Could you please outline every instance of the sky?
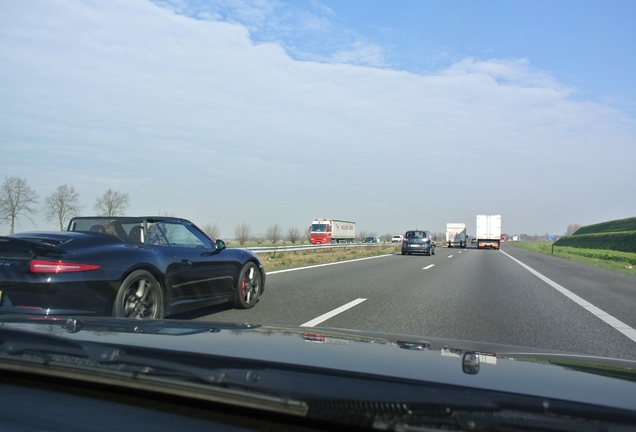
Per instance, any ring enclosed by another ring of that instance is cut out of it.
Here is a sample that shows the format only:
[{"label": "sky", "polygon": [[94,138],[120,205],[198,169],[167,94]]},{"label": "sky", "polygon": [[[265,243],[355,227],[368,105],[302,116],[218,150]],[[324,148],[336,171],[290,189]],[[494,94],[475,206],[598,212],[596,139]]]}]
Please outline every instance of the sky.
[{"label": "sky", "polygon": [[[165,0],[27,0],[0,2],[0,183],[11,177],[24,178],[39,197],[36,214],[19,216],[16,231],[57,228],[43,216],[45,200],[60,185],[73,186],[80,196],[83,216],[95,214],[95,200],[109,189],[130,195],[126,215],[168,215],[188,218],[199,226],[216,225],[222,238],[233,239],[237,225],[247,223],[254,235],[263,235],[270,226],[305,231],[316,217],[357,221],[358,230],[379,235],[400,233],[413,228],[442,232],[447,222],[464,222],[474,234],[476,214],[501,214],[505,234],[564,234],[569,224],[583,225],[636,216],[636,2],[629,0],[497,1],[421,0],[249,0],[245,1]],[[0,234],[8,234],[8,223],[0,221]]]}]

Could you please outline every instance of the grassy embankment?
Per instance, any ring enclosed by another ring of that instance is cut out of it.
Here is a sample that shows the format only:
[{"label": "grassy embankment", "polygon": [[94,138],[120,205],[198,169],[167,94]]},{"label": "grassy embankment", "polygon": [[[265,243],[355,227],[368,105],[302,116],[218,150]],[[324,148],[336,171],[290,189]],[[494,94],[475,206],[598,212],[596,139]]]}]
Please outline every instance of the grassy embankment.
[{"label": "grassy embankment", "polygon": [[517,242],[515,246],[541,253],[547,254],[617,271],[625,274],[636,275],[636,217],[595,224],[583,227],[570,236],[565,236],[553,243],[549,242]]},{"label": "grassy embankment", "polygon": [[[257,253],[261,261],[266,272],[281,269],[300,267],[310,265],[347,260],[380,255],[397,253],[400,249],[400,243],[395,244],[387,243],[386,244],[369,246],[358,246],[331,248],[322,248],[310,250],[290,251],[284,251],[269,253]],[[259,246],[269,246],[264,243]]]}]

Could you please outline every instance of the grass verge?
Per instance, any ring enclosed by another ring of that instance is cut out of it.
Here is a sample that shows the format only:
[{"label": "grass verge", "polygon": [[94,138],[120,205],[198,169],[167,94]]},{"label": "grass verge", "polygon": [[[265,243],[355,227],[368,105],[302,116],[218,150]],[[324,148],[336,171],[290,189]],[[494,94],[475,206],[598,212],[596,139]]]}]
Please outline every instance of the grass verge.
[{"label": "grass verge", "polygon": [[275,270],[299,267],[318,264],[341,261],[360,258],[388,254],[393,254],[400,251],[400,246],[395,244],[387,245],[380,246],[356,247],[321,248],[316,250],[286,251],[267,253],[257,253],[260,259],[266,272]]},{"label": "grass verge", "polygon": [[564,246],[555,246],[550,242],[515,242],[513,246],[536,252],[559,257],[612,270],[631,275],[636,275],[636,253],[621,252],[612,250],[608,250],[577,248]]}]

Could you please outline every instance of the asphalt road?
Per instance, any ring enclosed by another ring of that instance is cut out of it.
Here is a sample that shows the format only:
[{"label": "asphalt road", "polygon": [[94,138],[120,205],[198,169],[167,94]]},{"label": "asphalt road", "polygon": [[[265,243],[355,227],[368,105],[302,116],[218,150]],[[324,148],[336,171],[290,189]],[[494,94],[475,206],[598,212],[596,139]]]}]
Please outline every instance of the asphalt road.
[{"label": "asphalt road", "polygon": [[636,360],[636,278],[591,266],[530,252],[505,244],[501,251],[439,248],[434,256],[396,254],[349,262],[268,273],[266,290],[259,303],[251,310],[239,310],[226,306],[210,308],[179,318],[316,327],[331,327],[509,344]]}]

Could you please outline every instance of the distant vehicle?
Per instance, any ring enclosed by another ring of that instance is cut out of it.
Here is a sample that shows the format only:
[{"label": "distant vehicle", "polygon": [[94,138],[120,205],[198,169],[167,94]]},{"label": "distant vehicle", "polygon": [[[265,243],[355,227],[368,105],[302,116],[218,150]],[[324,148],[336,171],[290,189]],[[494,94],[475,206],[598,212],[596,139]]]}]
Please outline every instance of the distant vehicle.
[{"label": "distant vehicle", "polygon": [[352,221],[339,220],[335,219],[315,219],[310,227],[310,240],[311,244],[350,243],[354,241],[356,236],[356,223]]},{"label": "distant vehicle", "polygon": [[519,241],[518,235],[513,235],[512,237],[512,241],[515,242]]},{"label": "distant vehicle", "polygon": [[365,243],[379,243],[380,241],[381,240],[377,237],[373,236],[368,236],[362,241]]},{"label": "distant vehicle", "polygon": [[0,237],[0,314],[109,316],[139,319],[160,319],[166,316],[231,301],[238,308],[251,308],[256,304],[264,289],[265,273],[257,256],[248,250],[228,248],[222,240],[213,241],[201,230],[188,220],[170,217],[73,217],[66,231],[27,232]]},{"label": "distant vehicle", "polygon": [[410,254],[414,252],[421,252],[429,256],[435,254],[435,245],[434,238],[430,231],[416,230],[407,231],[404,236],[401,247],[401,255]]},{"label": "distant vehicle", "polygon": [[466,247],[466,223],[446,223],[446,242],[448,247],[458,246],[462,248]]},{"label": "distant vehicle", "polygon": [[486,248],[499,249],[502,236],[501,231],[501,215],[477,215],[476,220],[476,229],[477,247],[480,249]]},{"label": "distant vehicle", "polygon": [[402,242],[404,237],[403,235],[394,235],[392,238],[391,242],[396,243]]}]

